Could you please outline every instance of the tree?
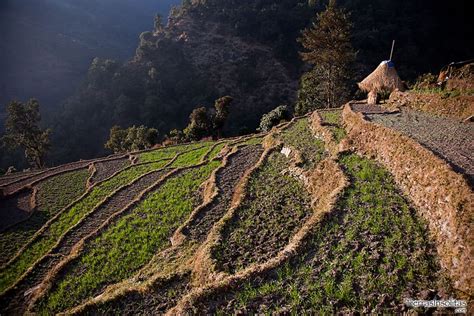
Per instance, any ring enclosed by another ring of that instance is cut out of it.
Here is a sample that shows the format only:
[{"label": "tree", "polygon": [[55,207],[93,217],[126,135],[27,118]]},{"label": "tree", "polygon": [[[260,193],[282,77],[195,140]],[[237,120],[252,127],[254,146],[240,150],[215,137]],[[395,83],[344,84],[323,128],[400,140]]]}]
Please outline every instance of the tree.
[{"label": "tree", "polygon": [[45,157],[50,148],[50,142],[49,137],[50,133],[50,129],[45,130],[40,128],[39,123],[41,119],[39,108],[39,102],[35,99],[30,99],[26,104],[16,101],[12,101],[7,107],[6,130],[5,134],[2,138],[3,143],[9,148],[13,150],[19,147],[24,148],[25,152],[25,156],[30,164],[37,168],[43,168],[45,164]]},{"label": "tree", "polygon": [[190,122],[187,127],[183,131],[187,139],[193,141],[199,140],[206,136],[209,136],[212,127],[212,123],[205,107],[200,107],[193,110],[189,118]]},{"label": "tree", "polygon": [[[306,29],[302,32],[302,37],[297,40],[302,44],[304,51],[300,53],[301,58],[306,62],[312,65],[311,74],[305,74],[302,78],[297,109],[306,111],[321,107],[327,107],[338,106],[348,95],[348,89],[347,85],[349,76],[349,67],[355,58],[355,54],[350,41],[351,24],[347,15],[344,10],[338,8],[334,0],[331,0],[325,11],[318,14],[316,20],[310,28]],[[308,107],[308,102],[320,101],[321,102]],[[297,114],[303,114],[306,112],[297,111]]]},{"label": "tree", "polygon": [[233,101],[233,98],[229,96],[225,96],[216,100],[214,105],[215,109],[215,113],[213,117],[213,121],[214,133],[217,134],[217,138],[220,138],[222,134],[222,130],[229,115],[230,109],[230,105]]},{"label": "tree", "polygon": [[281,105],[279,106],[268,113],[263,115],[261,119],[260,124],[259,130],[263,132],[267,132],[271,130],[272,127],[277,125],[283,121],[287,120],[291,118],[291,114],[288,106],[286,105]]},{"label": "tree", "polygon": [[105,148],[111,150],[115,153],[122,153],[126,152],[142,150],[150,148],[158,142],[158,137],[159,135],[157,130],[153,128],[148,128],[142,125],[138,127],[134,126],[130,127],[127,129],[123,129],[119,126],[115,126],[110,129],[110,133],[109,140],[105,143]]},{"label": "tree", "polygon": [[154,19],[154,29],[156,33],[161,33],[164,29],[162,18],[163,17],[159,14],[157,14]]}]

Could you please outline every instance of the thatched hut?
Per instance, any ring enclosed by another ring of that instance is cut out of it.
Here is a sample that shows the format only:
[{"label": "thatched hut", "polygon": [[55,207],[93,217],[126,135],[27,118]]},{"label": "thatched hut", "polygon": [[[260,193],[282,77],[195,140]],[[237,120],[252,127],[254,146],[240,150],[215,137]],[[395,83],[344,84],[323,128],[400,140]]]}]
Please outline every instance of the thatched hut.
[{"label": "thatched hut", "polygon": [[384,91],[392,92],[397,89],[401,91],[404,91],[404,86],[396,70],[393,62],[389,60],[381,62],[379,66],[361,82],[358,85],[360,89],[368,93],[368,104],[377,104],[377,93]]}]

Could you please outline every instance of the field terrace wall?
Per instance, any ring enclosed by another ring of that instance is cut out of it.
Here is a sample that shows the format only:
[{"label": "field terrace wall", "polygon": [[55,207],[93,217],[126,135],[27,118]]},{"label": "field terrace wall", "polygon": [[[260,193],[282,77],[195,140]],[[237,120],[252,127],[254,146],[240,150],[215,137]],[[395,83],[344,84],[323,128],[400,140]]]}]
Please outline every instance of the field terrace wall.
[{"label": "field terrace wall", "polygon": [[[315,169],[307,171],[309,180],[306,186],[312,197],[312,207],[314,211],[310,217],[290,240],[288,244],[274,257],[261,264],[254,264],[236,274],[218,277],[214,278],[214,281],[194,289],[188,294],[182,298],[175,307],[167,312],[167,315],[187,315],[195,313],[194,305],[217,293],[233,288],[242,282],[256,276],[267,272],[280,266],[294,256],[298,254],[302,245],[303,241],[308,235],[312,227],[321,220],[323,216],[332,210],[339,196],[347,185],[348,181],[338,164],[331,158],[327,158],[319,163]],[[267,146],[266,150],[267,154],[275,148],[278,143]],[[244,190],[248,179],[244,179],[241,183],[241,190]],[[264,161],[265,157],[263,154],[260,163]],[[217,240],[212,241],[207,241],[214,244]],[[253,170],[257,169],[259,165],[256,165]],[[229,212],[226,216],[230,216]]]},{"label": "field terrace wall", "polygon": [[394,130],[366,121],[361,113],[357,113],[352,110],[351,105],[347,104],[343,111],[343,118],[348,134],[344,147],[375,159],[389,170],[393,175],[397,183],[414,204],[428,222],[431,233],[435,240],[442,267],[447,270],[455,288],[463,298],[473,297],[474,279],[474,267],[473,263],[474,249],[473,211],[474,195],[472,190],[464,177],[452,170],[450,166],[414,140]]}]

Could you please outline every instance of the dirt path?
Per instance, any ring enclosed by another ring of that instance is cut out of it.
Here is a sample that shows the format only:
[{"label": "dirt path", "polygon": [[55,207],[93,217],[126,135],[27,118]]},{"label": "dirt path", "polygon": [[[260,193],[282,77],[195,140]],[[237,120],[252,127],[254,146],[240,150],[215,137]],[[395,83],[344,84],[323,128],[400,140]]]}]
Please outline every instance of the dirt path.
[{"label": "dirt path", "polygon": [[183,234],[194,240],[201,242],[205,239],[207,235],[215,223],[223,216],[230,204],[233,195],[234,189],[240,179],[246,170],[256,163],[263,151],[262,147],[258,145],[248,146],[239,150],[236,154],[229,159],[229,164],[217,174],[216,180],[216,184],[219,189],[219,194],[214,201],[207,207],[183,230]]},{"label": "dirt path", "polygon": [[48,273],[63,257],[68,255],[75,244],[98,228],[103,222],[116,212],[120,210],[144,190],[162,177],[166,171],[156,171],[141,178],[136,182],[130,186],[121,190],[105,203],[97,210],[83,221],[80,225],[69,230],[61,242],[47,257],[43,259],[39,266],[35,266],[29,275],[18,284],[14,290],[1,298],[0,305],[7,306],[6,311],[16,314],[23,313],[30,295],[24,295],[27,291],[37,286],[41,283]]},{"label": "dirt path", "polygon": [[128,158],[122,158],[124,159],[113,160],[102,162],[95,163],[96,172],[94,176],[92,178],[91,184],[99,182],[105,180],[116,172],[124,168],[130,164],[130,162]]},{"label": "dirt path", "polygon": [[414,139],[432,151],[451,165],[455,171],[462,173],[466,175],[471,185],[474,185],[474,161],[473,157],[474,149],[474,123],[463,123],[455,119],[440,117],[436,117],[426,113],[409,110],[403,110],[402,112],[394,114],[371,114],[367,115],[368,119],[374,122],[396,130]]}]

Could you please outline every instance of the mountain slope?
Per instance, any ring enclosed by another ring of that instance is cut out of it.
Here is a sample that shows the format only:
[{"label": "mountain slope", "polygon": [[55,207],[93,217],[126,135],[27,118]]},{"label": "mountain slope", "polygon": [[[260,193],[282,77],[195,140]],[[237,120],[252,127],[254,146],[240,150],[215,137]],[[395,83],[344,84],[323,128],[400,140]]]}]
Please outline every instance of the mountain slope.
[{"label": "mountain slope", "polygon": [[3,110],[3,106],[13,99],[26,100],[33,97],[39,98],[45,110],[58,111],[60,101],[72,94],[84,77],[92,59],[96,57],[109,57],[124,60],[132,57],[137,41],[137,34],[151,27],[154,15],[159,12],[166,16],[172,4],[178,4],[178,1],[168,0],[152,1],[148,0],[134,1],[125,0],[115,1],[100,1],[94,0],[80,1],[64,0],[66,1],[48,0],[35,1],[29,0],[2,1],[0,9],[0,39],[2,46],[0,53],[0,94],[1,114]]},{"label": "mountain slope", "polygon": [[[399,313],[407,310],[403,299],[467,297],[472,290],[471,258],[469,252],[469,231],[473,193],[466,179],[429,150],[406,135],[366,120],[360,112],[386,112],[383,108],[350,103],[342,109],[316,112],[280,125],[267,134],[186,144],[80,162],[33,174],[19,174],[0,178],[3,194],[2,205],[31,192],[31,213],[44,212],[35,208],[49,181],[63,183],[65,174],[81,183],[74,194],[65,192],[60,206],[52,204],[49,212],[45,212],[41,229],[31,217],[0,231],[2,250],[16,243],[16,250],[3,253],[7,257],[0,270],[0,311],[7,313],[35,312],[48,314],[66,311],[79,314],[139,313],[160,314],[298,312],[380,312]],[[2,208],[2,221],[15,210]],[[77,172],[89,174],[86,182]],[[431,183],[432,190],[426,190],[425,183]],[[439,215],[441,198],[443,215]]]}]

